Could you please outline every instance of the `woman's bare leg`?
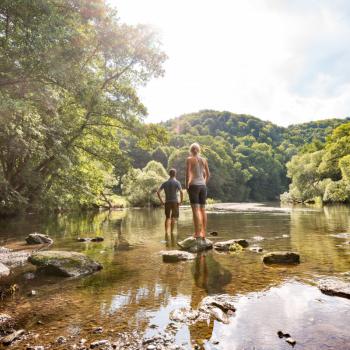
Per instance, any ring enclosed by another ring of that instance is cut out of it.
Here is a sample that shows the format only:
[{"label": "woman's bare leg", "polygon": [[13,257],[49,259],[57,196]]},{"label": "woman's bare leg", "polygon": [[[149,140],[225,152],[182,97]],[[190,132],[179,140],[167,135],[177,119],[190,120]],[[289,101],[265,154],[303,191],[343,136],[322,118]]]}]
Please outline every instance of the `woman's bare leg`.
[{"label": "woman's bare leg", "polygon": [[201,231],[201,225],[200,210],[198,206],[199,205],[194,205],[190,206],[192,207],[193,218],[194,228],[195,232],[194,237],[200,237]]},{"label": "woman's bare leg", "polygon": [[204,238],[206,237],[207,223],[207,215],[205,207],[201,207],[200,209],[201,223],[201,233],[200,235]]}]

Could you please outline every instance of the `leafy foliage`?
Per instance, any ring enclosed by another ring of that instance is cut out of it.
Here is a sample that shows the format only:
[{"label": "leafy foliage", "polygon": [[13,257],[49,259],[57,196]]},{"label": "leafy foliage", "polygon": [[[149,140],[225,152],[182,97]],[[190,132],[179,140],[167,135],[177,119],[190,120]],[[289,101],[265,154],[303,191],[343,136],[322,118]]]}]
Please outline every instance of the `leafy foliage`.
[{"label": "leafy foliage", "polygon": [[3,213],[14,208],[44,206],[57,207],[94,205],[107,196],[114,185],[111,179],[117,159],[125,159],[118,143],[130,132],[135,136],[140,147],[153,147],[157,142],[166,140],[166,133],[162,133],[159,125],[145,125],[140,122],[147,111],[137,97],[136,90],[140,84],[145,84],[150,78],[163,74],[162,65],[165,58],[155,35],[149,28],[142,26],[128,26],[119,22],[115,11],[102,0],[48,1],[3,0],[0,5],[0,101],[2,108],[0,114],[0,199]]},{"label": "leafy foliage", "polygon": [[284,199],[292,201],[313,201],[319,198],[324,202],[350,202],[350,148],[349,144],[350,140],[350,122],[337,127],[327,139],[321,150],[314,151],[311,147],[308,153],[301,153],[293,157],[291,161],[287,164],[288,171],[288,175],[292,180],[289,193],[283,196]]},{"label": "leafy foliage", "polygon": [[161,184],[163,182],[168,178],[168,174],[161,163],[155,161],[151,161],[142,169],[130,169],[127,174],[123,177],[122,182],[123,195],[125,196],[130,205],[143,207],[144,206],[151,206],[160,205],[159,199],[156,197],[155,193]]}]

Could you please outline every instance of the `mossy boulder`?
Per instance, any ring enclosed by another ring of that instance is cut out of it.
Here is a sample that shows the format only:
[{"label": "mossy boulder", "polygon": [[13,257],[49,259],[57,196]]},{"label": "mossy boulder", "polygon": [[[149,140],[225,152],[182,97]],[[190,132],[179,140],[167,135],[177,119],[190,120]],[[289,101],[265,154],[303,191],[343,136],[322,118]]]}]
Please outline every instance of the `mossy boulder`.
[{"label": "mossy boulder", "polygon": [[237,244],[244,248],[248,247],[249,245],[248,241],[244,239],[234,239],[230,240],[217,242],[214,244],[214,249],[218,250],[219,251],[228,251],[232,249],[230,248],[234,246]]},{"label": "mossy boulder", "polygon": [[94,261],[85,255],[80,253],[75,252],[61,251],[43,251],[41,252],[37,252],[33,254],[29,257],[28,261],[39,268],[39,269],[51,274],[67,277],[76,277],[93,273],[97,271],[102,269],[102,265]]},{"label": "mossy boulder", "polygon": [[286,251],[288,252],[271,252],[263,256],[263,262],[266,264],[299,264],[300,262],[300,256],[298,253],[294,252]]},{"label": "mossy boulder", "polygon": [[239,253],[243,251],[243,247],[239,244],[238,243],[234,243],[230,245],[229,250],[230,253]]},{"label": "mossy boulder", "polygon": [[189,237],[184,240],[177,243],[179,247],[183,250],[190,251],[188,252],[196,253],[200,251],[209,250],[207,249],[212,249],[213,245],[213,243],[208,239],[203,239],[199,238]]}]

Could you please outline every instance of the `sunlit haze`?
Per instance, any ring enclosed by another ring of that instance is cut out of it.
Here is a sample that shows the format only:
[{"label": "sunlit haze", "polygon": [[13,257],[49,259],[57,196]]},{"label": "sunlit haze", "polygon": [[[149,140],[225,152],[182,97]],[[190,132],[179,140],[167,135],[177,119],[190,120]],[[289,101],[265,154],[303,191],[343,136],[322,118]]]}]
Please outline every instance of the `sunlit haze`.
[{"label": "sunlit haze", "polygon": [[140,90],[140,96],[149,111],[148,122],[156,122],[203,109],[225,110],[237,113],[249,114],[282,125],[326,118],[348,116],[350,107],[350,2],[343,0],[221,0],[214,1],[204,0],[111,0],[112,5],[117,7],[121,20],[131,24],[142,23],[151,25],[158,30],[164,50],[169,57],[165,65],[165,76],[151,81],[146,87]]}]

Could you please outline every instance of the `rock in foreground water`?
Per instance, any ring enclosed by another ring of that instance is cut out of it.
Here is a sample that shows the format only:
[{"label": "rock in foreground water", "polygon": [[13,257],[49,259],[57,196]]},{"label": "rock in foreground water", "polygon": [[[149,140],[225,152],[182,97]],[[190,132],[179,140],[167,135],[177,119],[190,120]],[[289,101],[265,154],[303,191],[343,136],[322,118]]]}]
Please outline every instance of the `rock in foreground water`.
[{"label": "rock in foreground water", "polygon": [[201,320],[206,320],[210,318],[214,318],[218,321],[226,324],[229,323],[229,319],[233,314],[235,312],[234,301],[233,297],[225,294],[221,295],[208,296],[203,299],[200,304],[197,311],[191,308],[192,307],[187,307],[179,309],[176,309],[171,312],[169,317],[172,321],[190,324],[194,323]]},{"label": "rock in foreground water", "polygon": [[191,260],[195,259],[195,255],[191,253],[185,251],[177,250],[171,250],[169,251],[162,251],[161,254],[163,258],[163,262],[175,262],[182,261]]},{"label": "rock in foreground water", "polygon": [[330,295],[342,297],[350,299],[350,283],[337,278],[326,278],[328,279],[321,280],[318,285],[319,289],[325,294]]},{"label": "rock in foreground water", "polygon": [[300,256],[299,254],[295,252],[291,252],[287,251],[288,252],[271,252],[267,254],[263,257],[263,262],[266,264],[299,264],[300,262]]},{"label": "rock in foreground water", "polygon": [[8,267],[15,267],[23,265],[28,262],[27,261],[29,256],[30,256],[30,252],[28,251],[13,251],[9,250],[6,252],[1,252],[0,255],[0,263],[1,263]]},{"label": "rock in foreground water", "polygon": [[53,241],[49,236],[39,233],[32,233],[28,235],[26,239],[27,244],[33,245],[36,244],[52,244],[53,242]]},{"label": "rock in foreground water", "polygon": [[34,265],[38,266],[39,269],[43,270],[48,273],[61,276],[68,277],[76,277],[84,275],[90,274],[97,271],[102,269],[102,265],[94,261],[85,255],[80,253],[75,252],[57,251],[41,251],[43,252],[38,252],[31,255],[28,260]]},{"label": "rock in foreground water", "polygon": [[213,245],[213,243],[208,239],[201,239],[199,238],[197,239],[193,237],[190,237],[186,239],[177,243],[182,250],[186,250],[193,253],[210,249],[212,249]]},{"label": "rock in foreground water", "polygon": [[214,249],[218,250],[219,251],[229,251],[232,245],[238,244],[239,245],[243,248],[245,248],[249,246],[249,244],[247,240],[243,239],[231,239],[233,240],[229,240],[220,242],[216,242],[214,245]]}]

